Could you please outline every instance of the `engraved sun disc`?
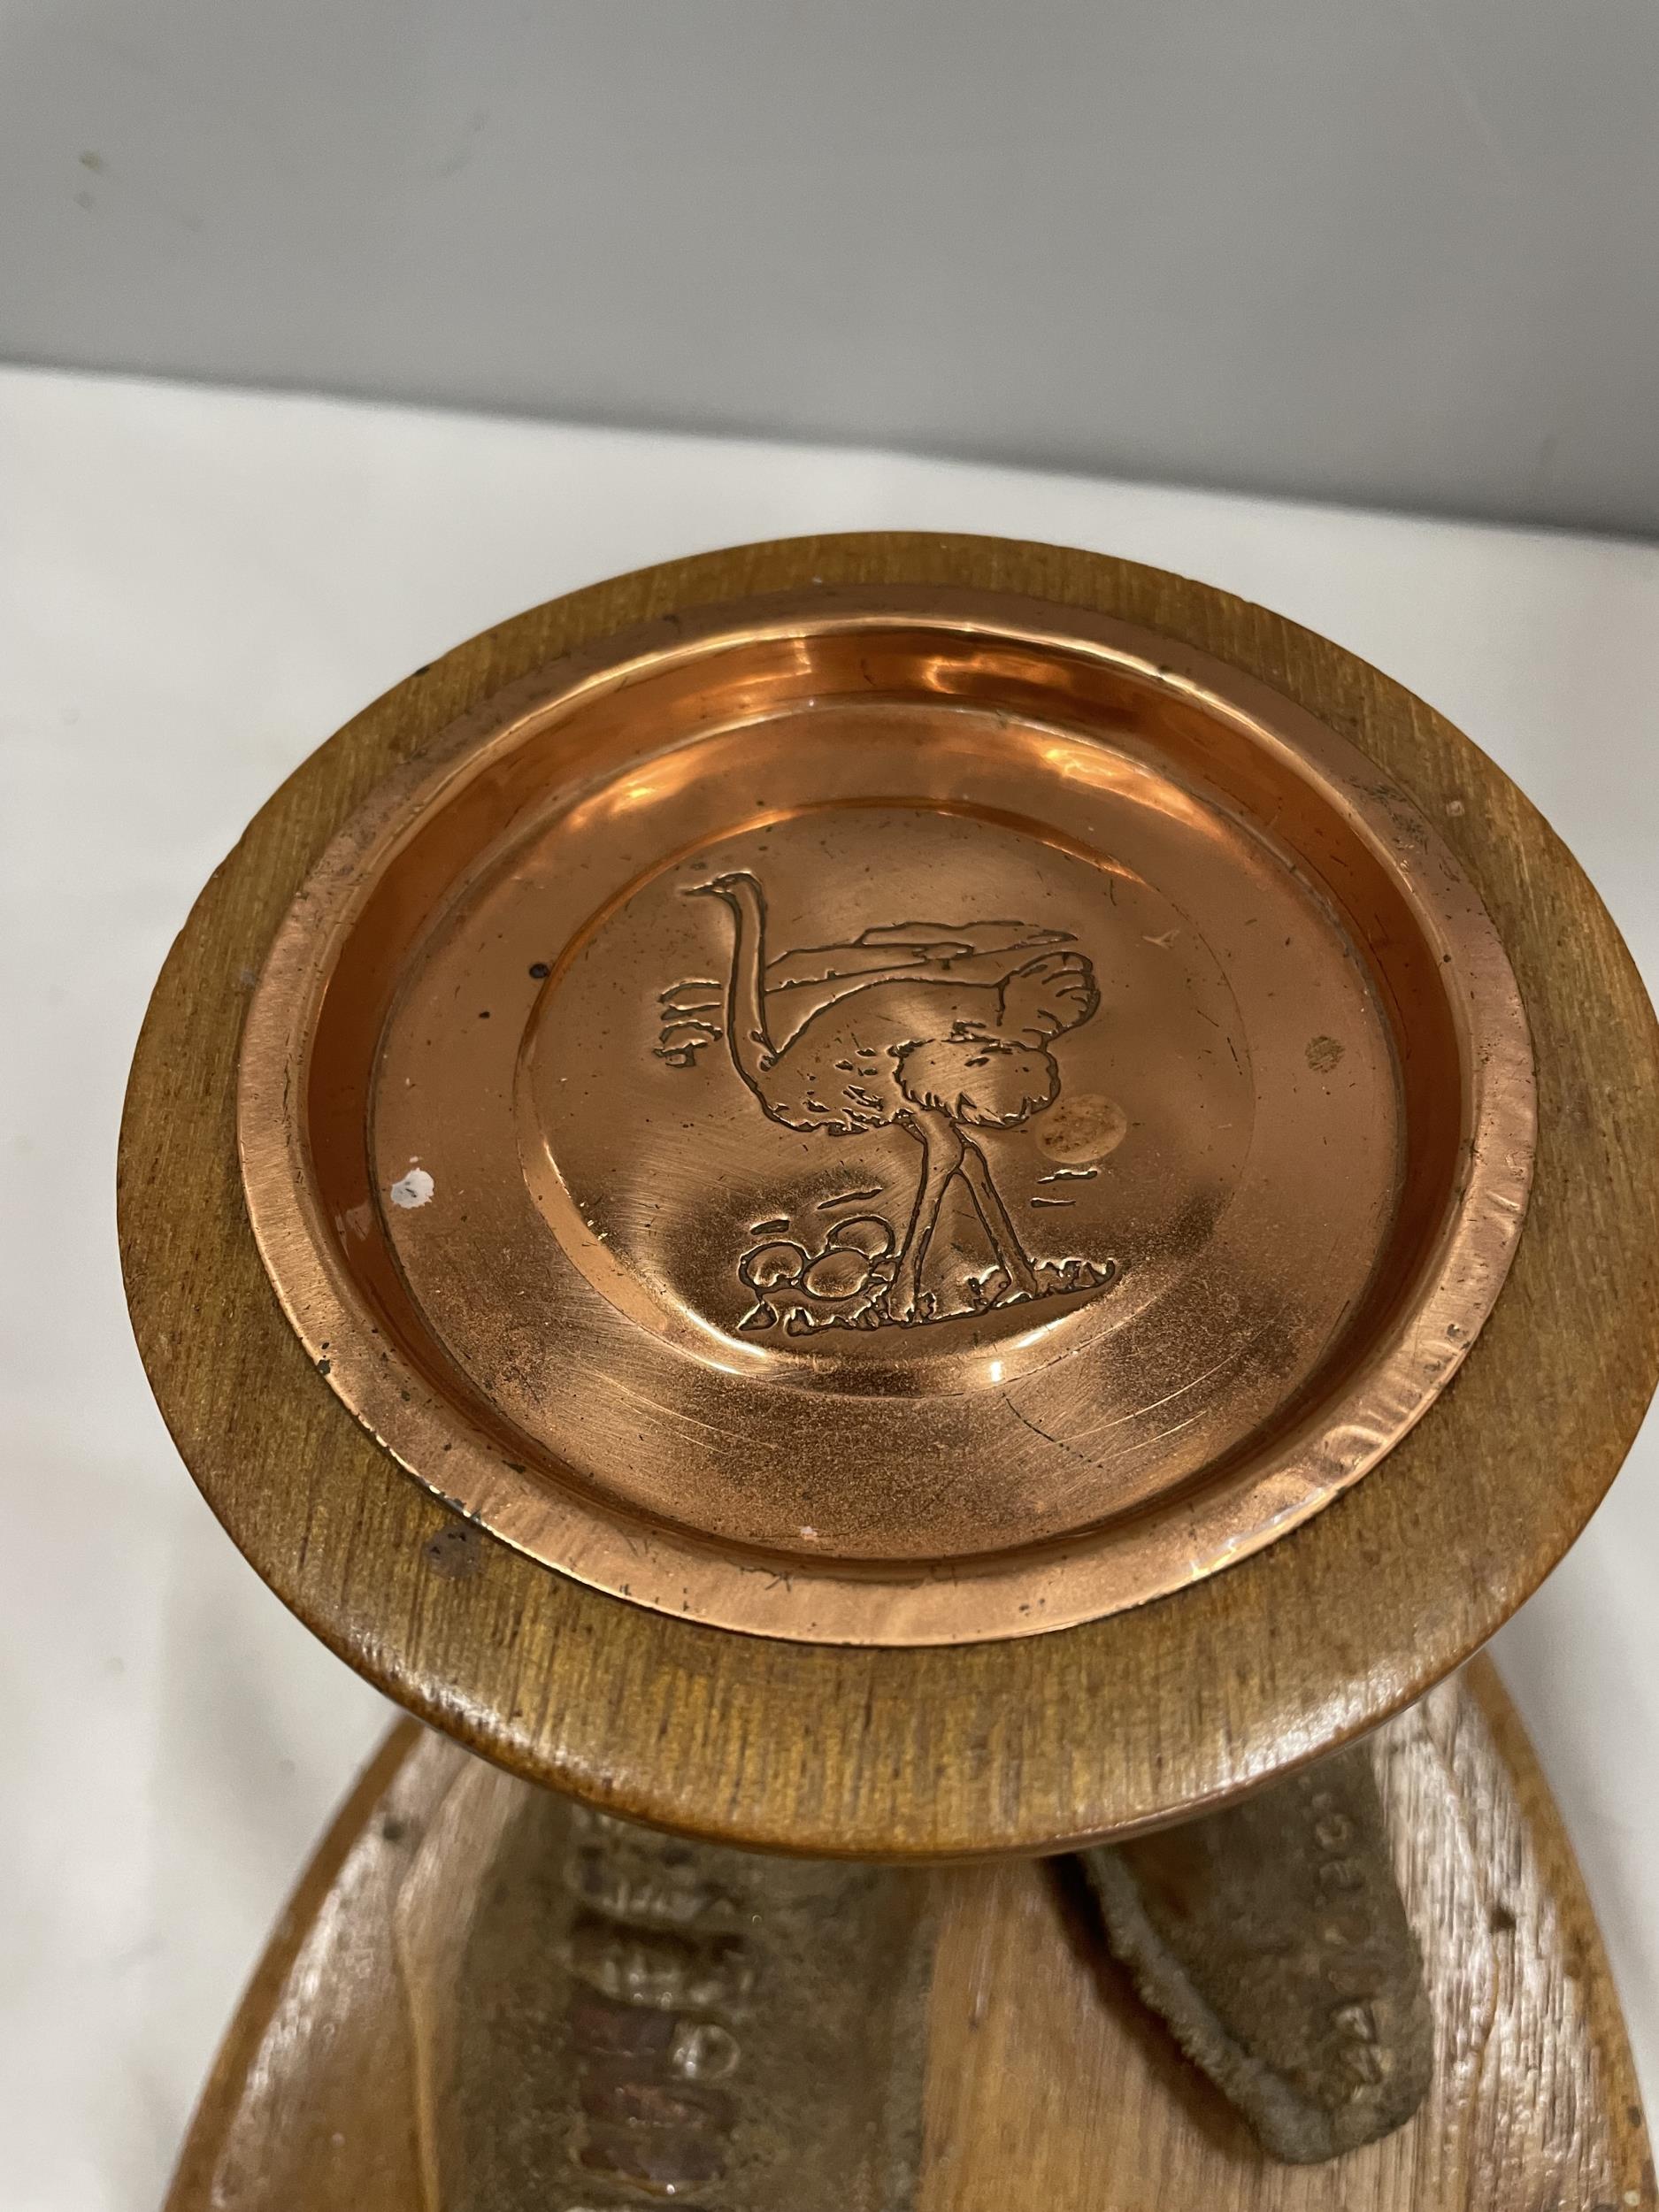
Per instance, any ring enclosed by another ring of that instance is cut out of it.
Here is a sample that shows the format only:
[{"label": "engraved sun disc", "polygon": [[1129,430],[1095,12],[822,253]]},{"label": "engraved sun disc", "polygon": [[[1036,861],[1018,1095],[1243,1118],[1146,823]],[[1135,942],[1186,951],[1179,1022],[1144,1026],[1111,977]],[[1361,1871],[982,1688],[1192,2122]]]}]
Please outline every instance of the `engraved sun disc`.
[{"label": "engraved sun disc", "polygon": [[1251,1552],[1314,1512],[1390,1448],[1444,1385],[1497,1295],[1524,1211],[1532,1141],[1531,1064],[1515,985],[1487,916],[1426,823],[1355,748],[1237,672],[1121,624],[981,594],[826,591],[693,613],[550,668],[449,733],[373,794],[282,924],[249,1015],[239,1120],[250,1215],[278,1294],[332,1386],[418,1477],[546,1563],[637,1602],[754,1632],[834,1642],[944,1643],[1038,1632],[1159,1596]]}]

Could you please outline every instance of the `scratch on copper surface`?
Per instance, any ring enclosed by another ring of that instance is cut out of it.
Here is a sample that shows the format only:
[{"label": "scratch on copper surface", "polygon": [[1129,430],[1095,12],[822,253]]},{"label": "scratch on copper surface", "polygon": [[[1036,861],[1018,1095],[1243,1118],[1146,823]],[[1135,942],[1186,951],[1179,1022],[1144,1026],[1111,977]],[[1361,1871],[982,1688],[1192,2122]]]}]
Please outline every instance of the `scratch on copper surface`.
[{"label": "scratch on copper surface", "polygon": [[680,1406],[665,1404],[618,1377],[612,1376],[603,1379],[612,1391],[626,1398],[648,1414],[686,1428],[703,1431],[715,1437],[727,1441],[741,1436],[746,1444],[775,1455],[779,1446],[770,1438],[750,1435],[747,1431],[731,1425],[707,1420]]},{"label": "scratch on copper surface", "polygon": [[1053,1433],[1035,1422],[1015,1404],[1010,1393],[1005,1391],[1002,1394],[1002,1402],[1022,1425],[1042,1440],[1061,1450],[1081,1464],[1093,1470],[1094,1463],[1087,1455],[1078,1450],[1071,1440]]},{"label": "scratch on copper surface", "polygon": [[1240,1357],[1256,1338],[1253,1335],[1234,1346],[1220,1359],[1197,1375],[1161,1397],[1078,1432],[1079,1437],[1087,1436],[1140,1419],[1200,1386]]},{"label": "scratch on copper surface", "polygon": [[1138,1440],[1139,1448],[1144,1449],[1181,1432],[1203,1417],[1203,1409],[1189,1416],[1186,1419]]}]

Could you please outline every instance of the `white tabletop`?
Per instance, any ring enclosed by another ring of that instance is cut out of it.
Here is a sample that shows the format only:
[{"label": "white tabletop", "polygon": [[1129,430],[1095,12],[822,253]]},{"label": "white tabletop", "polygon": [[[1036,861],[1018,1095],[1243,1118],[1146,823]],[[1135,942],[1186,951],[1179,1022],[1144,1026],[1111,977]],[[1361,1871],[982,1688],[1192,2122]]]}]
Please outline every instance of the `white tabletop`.
[{"label": "white tabletop", "polygon": [[[151,982],[198,887],[277,781],[350,713],[414,665],[521,606],[632,566],[742,539],[869,526],[984,531],[1111,550],[1200,577],[1271,605],[1372,659],[1443,710],[1516,777],[1579,853],[1655,986],[1659,982],[1659,550],[1629,544],[846,451],[652,436],[119,380],[0,371],[0,1409],[6,1540],[0,1547],[0,1709],[6,1732],[0,1882],[9,1926],[0,1965],[0,2195],[13,2212],[147,2212],[160,2195],[198,2085],[272,1922],[335,1801],[390,1717],[385,1704],[288,1617],[234,1551],[188,1479],[151,1402],[128,1333],[115,1253],[112,1165],[125,1073]],[[1610,1947],[1650,2100],[1659,2095],[1659,1488],[1652,1425],[1589,1533],[1496,1647],[1568,1818]]]}]

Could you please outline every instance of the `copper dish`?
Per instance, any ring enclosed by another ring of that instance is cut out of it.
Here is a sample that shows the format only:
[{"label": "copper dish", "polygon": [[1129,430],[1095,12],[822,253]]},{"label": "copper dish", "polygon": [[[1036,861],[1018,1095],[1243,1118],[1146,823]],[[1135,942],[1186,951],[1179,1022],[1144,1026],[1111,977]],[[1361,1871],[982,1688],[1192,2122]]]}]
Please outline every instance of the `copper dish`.
[{"label": "copper dish", "polygon": [[771,1637],[870,1645],[972,1642],[1061,1628],[1168,1594],[1269,1544],[1365,1473],[1444,1388],[1497,1298],[1524,1217],[1533,1144],[1532,1071],[1519,994],[1489,918],[1428,822],[1358,749],[1256,681],[1157,635],[1071,610],[972,591],[825,589],[698,611],[613,639],[503,693],[382,784],[326,855],[276,934],[242,1045],[238,1133],[253,1228],[282,1304],[330,1386],[415,1477],[547,1565],[641,1605]]}]

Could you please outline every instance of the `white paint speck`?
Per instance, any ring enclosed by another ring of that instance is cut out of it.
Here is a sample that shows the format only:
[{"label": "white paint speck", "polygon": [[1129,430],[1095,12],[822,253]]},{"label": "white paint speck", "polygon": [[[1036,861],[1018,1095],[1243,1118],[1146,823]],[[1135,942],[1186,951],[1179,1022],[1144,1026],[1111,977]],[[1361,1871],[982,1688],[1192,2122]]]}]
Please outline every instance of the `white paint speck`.
[{"label": "white paint speck", "polygon": [[411,1166],[404,1176],[391,1185],[389,1194],[392,1202],[398,1207],[408,1210],[417,1209],[427,1203],[434,1196],[435,1187],[434,1179],[428,1171],[418,1166]]}]

